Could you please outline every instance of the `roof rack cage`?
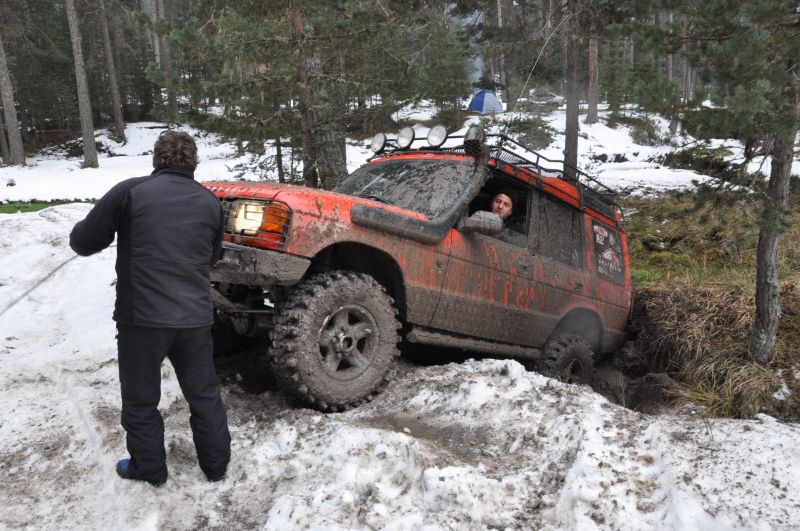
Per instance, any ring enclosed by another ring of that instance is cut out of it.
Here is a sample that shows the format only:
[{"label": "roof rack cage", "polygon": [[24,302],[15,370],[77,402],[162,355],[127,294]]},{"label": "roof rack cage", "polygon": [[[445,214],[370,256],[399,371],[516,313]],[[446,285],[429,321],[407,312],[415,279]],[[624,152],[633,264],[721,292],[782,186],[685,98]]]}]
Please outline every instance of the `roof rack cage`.
[{"label": "roof rack cage", "polygon": [[[622,215],[621,210],[615,201],[615,193],[613,189],[603,184],[593,177],[561,160],[550,159],[504,134],[487,134],[486,136],[491,158],[531,172],[545,178],[555,178],[569,182],[575,185],[580,195],[581,206],[587,206],[599,212],[613,220],[617,220],[616,213]],[[463,144],[450,147],[431,148],[427,146],[419,147],[418,151],[465,153]],[[463,135],[449,135],[447,140],[464,139]],[[388,152],[400,151],[390,143]],[[381,153],[370,158],[377,158],[385,154]],[[491,139],[497,140],[492,144]],[[569,173],[575,174],[573,178]]]}]

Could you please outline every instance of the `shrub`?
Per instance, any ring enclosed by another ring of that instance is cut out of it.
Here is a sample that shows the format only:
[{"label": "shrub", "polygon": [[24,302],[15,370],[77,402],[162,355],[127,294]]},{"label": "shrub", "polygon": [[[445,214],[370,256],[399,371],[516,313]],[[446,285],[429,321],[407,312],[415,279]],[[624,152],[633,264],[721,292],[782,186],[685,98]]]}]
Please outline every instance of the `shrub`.
[{"label": "shrub", "polygon": [[528,118],[516,118],[503,124],[501,128],[501,132],[532,149],[542,149],[548,146],[552,141],[556,131],[539,117],[530,117]]}]

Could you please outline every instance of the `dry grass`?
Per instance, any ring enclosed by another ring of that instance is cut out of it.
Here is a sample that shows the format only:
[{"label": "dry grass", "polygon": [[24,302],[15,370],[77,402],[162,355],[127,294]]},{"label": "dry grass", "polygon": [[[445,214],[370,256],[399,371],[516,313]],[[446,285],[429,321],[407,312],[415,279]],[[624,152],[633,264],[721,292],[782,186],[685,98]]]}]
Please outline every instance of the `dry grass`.
[{"label": "dry grass", "polygon": [[[708,415],[743,417],[762,411],[787,419],[800,419],[800,381],[794,377],[800,370],[800,213],[795,209],[781,238],[781,259],[780,264],[782,317],[773,363],[766,367],[754,363],[748,351],[754,313],[755,266],[760,217],[763,205],[754,194],[735,192],[711,194],[707,191],[701,194],[673,193],[654,198],[627,197],[622,204],[629,213],[626,225],[629,236],[632,271],[635,283],[635,304],[632,331],[639,349],[650,362],[650,371],[669,373],[677,383],[671,391],[676,398],[702,405]],[[791,392],[784,401],[775,401],[772,395],[785,384]],[[800,205],[800,186],[794,186],[790,205]]]},{"label": "dry grass", "polygon": [[702,405],[709,416],[748,417],[760,411],[767,411],[785,418],[798,418],[793,402],[775,403],[773,395],[785,380],[794,383],[793,369],[800,360],[800,324],[797,313],[800,303],[796,279],[785,282],[782,287],[783,314],[775,360],[770,366],[765,367],[753,362],[748,349],[754,311],[753,290],[721,282],[701,282],[687,278],[679,281],[652,283],[637,289],[633,329],[637,333],[636,342],[640,350],[651,362],[651,370],[670,372],[678,383],[671,391],[676,398]]}]

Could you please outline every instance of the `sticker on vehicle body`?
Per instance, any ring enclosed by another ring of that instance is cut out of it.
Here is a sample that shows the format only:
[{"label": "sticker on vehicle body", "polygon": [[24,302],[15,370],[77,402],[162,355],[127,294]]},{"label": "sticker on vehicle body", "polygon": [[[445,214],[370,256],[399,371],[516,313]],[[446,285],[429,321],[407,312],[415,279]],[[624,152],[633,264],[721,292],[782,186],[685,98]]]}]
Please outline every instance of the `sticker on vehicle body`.
[{"label": "sticker on vehicle body", "polygon": [[620,236],[616,231],[607,228],[593,221],[593,232],[595,236],[595,248],[596,266],[598,275],[612,281],[619,283],[624,283],[624,262],[622,244]]}]

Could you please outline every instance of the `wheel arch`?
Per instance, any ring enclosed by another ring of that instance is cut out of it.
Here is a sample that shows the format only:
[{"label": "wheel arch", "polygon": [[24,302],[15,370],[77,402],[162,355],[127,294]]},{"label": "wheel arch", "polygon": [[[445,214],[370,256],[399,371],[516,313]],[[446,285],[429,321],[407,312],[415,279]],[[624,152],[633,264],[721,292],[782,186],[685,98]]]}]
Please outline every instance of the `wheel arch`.
[{"label": "wheel arch", "polygon": [[590,309],[582,308],[577,308],[570,311],[562,317],[551,334],[550,338],[560,335],[571,334],[579,336],[585,339],[589,344],[595,354],[600,354],[602,345],[603,333],[603,328],[602,321],[598,314]]},{"label": "wheel arch", "polygon": [[354,242],[338,242],[327,247],[318,252],[312,260],[311,265],[306,273],[306,277],[318,272],[322,272],[337,269],[344,269],[370,275],[385,288],[394,301],[401,318],[405,319],[406,311],[406,297],[403,273],[397,261],[389,254],[381,250],[362,243]]}]

